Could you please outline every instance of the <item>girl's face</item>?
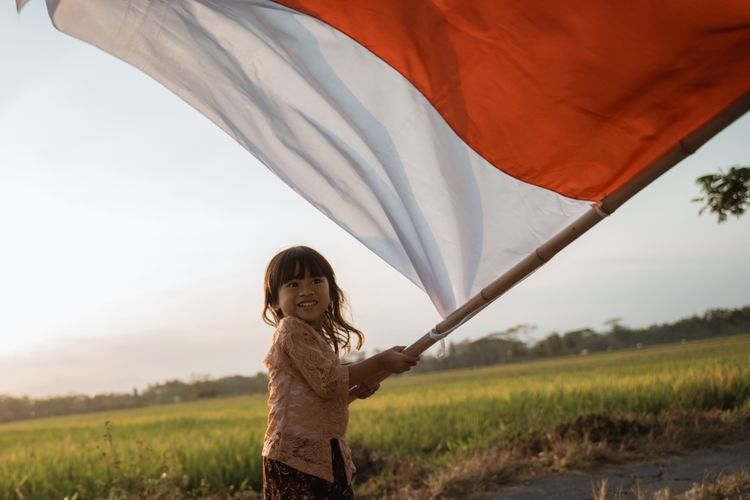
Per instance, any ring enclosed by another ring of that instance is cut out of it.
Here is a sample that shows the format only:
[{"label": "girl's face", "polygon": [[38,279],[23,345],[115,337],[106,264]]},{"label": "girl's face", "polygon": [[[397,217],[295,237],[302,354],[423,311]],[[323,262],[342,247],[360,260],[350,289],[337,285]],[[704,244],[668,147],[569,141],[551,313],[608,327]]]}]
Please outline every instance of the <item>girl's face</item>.
[{"label": "girl's face", "polygon": [[280,285],[278,292],[278,304],[273,305],[282,311],[281,317],[294,316],[305,321],[318,331],[322,330],[322,318],[331,303],[328,280],[323,276],[312,276],[308,269],[303,277],[290,280]]}]

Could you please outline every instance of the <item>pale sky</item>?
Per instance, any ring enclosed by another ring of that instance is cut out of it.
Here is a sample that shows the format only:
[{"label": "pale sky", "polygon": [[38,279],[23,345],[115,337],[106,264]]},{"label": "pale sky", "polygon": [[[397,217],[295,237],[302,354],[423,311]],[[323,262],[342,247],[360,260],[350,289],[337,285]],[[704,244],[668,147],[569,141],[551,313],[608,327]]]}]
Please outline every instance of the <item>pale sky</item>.
[{"label": "pale sky", "polygon": [[[299,243],[313,246],[329,258],[352,304],[353,320],[366,334],[365,350],[412,343],[440,319],[425,294],[291,191],[217,127],[145,75],[106,54],[52,29],[42,1],[34,1],[17,17],[12,1],[0,4],[0,368],[0,393],[40,396],[73,392],[127,391],[171,378],[188,379],[191,374],[255,374],[270,342],[271,329],[260,321],[263,269],[277,250]],[[630,327],[670,321],[718,307],[750,305],[750,216],[718,225],[713,216],[698,216],[696,176],[736,164],[750,164],[750,116],[745,116],[650,186],[532,275],[449,337],[453,341],[471,339],[521,323],[538,325],[532,339],[581,327],[601,328],[603,321],[619,316]]]}]

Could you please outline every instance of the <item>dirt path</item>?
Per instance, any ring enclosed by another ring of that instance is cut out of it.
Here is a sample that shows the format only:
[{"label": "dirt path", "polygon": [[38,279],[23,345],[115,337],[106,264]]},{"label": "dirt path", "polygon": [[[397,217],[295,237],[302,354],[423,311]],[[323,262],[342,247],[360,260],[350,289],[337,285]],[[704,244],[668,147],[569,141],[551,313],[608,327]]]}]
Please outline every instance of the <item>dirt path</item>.
[{"label": "dirt path", "polygon": [[596,485],[606,479],[610,498],[614,498],[614,494],[619,488],[625,498],[637,498],[636,477],[644,498],[650,498],[653,493],[668,487],[672,494],[681,493],[691,488],[694,483],[700,483],[708,473],[713,477],[720,473],[730,473],[742,468],[750,469],[750,440],[735,445],[678,456],[667,457],[634,464],[607,467],[588,473],[552,476],[528,481],[524,484],[510,487],[493,492],[469,497],[473,500],[508,499],[593,499],[592,484]]}]

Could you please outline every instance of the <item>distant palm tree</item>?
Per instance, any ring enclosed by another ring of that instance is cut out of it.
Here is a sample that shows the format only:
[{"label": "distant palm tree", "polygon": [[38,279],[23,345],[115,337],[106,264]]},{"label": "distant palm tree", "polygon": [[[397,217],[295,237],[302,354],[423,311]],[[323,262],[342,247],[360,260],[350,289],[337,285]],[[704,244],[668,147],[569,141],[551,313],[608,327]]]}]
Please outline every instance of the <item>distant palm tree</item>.
[{"label": "distant palm tree", "polygon": [[750,167],[735,165],[725,173],[721,170],[716,174],[707,175],[697,178],[696,182],[704,193],[703,197],[693,199],[692,201],[705,203],[698,214],[702,214],[706,209],[717,215],[719,224],[726,221],[728,213],[739,218],[750,205]]}]

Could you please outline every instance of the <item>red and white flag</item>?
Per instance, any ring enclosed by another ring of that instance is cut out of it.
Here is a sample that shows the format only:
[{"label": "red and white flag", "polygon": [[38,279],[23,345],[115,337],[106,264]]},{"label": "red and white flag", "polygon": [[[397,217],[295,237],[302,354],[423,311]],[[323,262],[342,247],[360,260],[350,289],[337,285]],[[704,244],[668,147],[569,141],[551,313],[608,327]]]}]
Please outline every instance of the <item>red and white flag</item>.
[{"label": "red and white flag", "polygon": [[221,127],[292,188],[424,290],[444,317],[566,227],[593,205],[621,190],[683,140],[750,93],[750,2],[746,0],[633,0],[628,2],[489,0],[46,0],[56,27],[107,51],[149,74]]}]

